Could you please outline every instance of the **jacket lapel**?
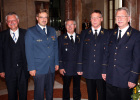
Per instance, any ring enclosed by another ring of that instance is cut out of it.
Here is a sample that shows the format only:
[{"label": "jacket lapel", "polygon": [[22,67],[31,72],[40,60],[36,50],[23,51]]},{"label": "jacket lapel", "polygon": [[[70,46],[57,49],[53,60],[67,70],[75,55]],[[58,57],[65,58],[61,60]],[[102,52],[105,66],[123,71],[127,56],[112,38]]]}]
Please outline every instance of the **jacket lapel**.
[{"label": "jacket lapel", "polygon": [[121,40],[119,41],[118,45],[122,45],[126,43],[129,39],[131,35],[132,28],[130,26],[127,31],[125,33]]}]

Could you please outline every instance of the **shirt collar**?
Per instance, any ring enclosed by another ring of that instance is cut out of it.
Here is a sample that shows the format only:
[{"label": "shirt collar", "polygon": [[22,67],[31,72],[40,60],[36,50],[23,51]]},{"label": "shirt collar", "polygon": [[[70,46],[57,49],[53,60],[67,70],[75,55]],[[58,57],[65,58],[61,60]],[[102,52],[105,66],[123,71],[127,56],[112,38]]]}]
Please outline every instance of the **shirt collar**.
[{"label": "shirt collar", "polygon": [[[124,35],[127,30],[129,28],[129,25],[122,29],[120,29],[118,28],[118,33],[119,33],[119,30],[121,30],[121,39]],[[118,34],[118,35],[120,35]]]},{"label": "shirt collar", "polygon": [[72,35],[75,42],[76,33],[75,32],[72,34],[71,34],[67,32],[69,38],[71,39],[70,35],[71,36]]},{"label": "shirt collar", "polygon": [[[97,32],[97,34],[98,36],[101,29],[101,25],[97,30],[96,28]],[[95,29],[92,27],[91,26],[93,34],[95,34]]]}]

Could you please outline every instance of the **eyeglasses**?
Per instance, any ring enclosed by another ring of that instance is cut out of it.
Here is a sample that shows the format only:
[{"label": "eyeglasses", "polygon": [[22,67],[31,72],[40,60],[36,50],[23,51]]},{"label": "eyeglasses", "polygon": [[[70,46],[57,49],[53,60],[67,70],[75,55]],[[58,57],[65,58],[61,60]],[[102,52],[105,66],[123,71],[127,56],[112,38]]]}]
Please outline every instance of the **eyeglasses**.
[{"label": "eyeglasses", "polygon": [[41,19],[47,19],[49,17],[38,17]]},{"label": "eyeglasses", "polygon": [[92,17],[90,18],[94,20],[95,19],[97,19],[97,20],[101,18],[102,17]]},{"label": "eyeglasses", "polygon": [[7,23],[16,22],[18,20],[7,20]]},{"label": "eyeglasses", "polygon": [[129,16],[117,16],[114,18],[121,18],[123,19]]}]

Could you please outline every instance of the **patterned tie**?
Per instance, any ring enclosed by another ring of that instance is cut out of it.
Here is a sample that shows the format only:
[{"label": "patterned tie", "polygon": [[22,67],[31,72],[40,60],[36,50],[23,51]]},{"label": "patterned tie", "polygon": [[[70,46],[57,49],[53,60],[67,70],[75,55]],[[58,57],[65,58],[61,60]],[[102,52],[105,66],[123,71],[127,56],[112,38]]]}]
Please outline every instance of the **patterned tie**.
[{"label": "patterned tie", "polygon": [[71,34],[70,38],[71,36],[71,41],[73,45],[74,43],[73,36]]},{"label": "patterned tie", "polygon": [[13,33],[13,37],[12,37],[15,43],[16,43],[16,39],[17,40],[15,36],[15,33]]},{"label": "patterned tie", "polygon": [[95,30],[95,39],[97,39],[97,30]]},{"label": "patterned tie", "polygon": [[119,30],[119,32],[118,43],[121,39],[121,30]]}]

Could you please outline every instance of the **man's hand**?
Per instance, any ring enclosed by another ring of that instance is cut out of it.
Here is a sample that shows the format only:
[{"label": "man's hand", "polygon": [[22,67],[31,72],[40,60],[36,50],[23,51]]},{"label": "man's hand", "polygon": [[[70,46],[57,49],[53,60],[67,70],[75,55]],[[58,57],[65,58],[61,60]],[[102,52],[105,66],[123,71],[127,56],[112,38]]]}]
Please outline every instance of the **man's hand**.
[{"label": "man's hand", "polygon": [[105,82],[106,80],[106,74],[102,74],[102,77]]},{"label": "man's hand", "polygon": [[36,70],[31,70],[33,71],[29,71],[29,73],[31,76],[35,76],[36,72]]},{"label": "man's hand", "polygon": [[61,69],[59,70],[60,74],[64,76],[64,72],[65,73],[67,72],[63,69]]},{"label": "man's hand", "polygon": [[5,78],[5,72],[1,72],[0,75],[0,77]]},{"label": "man's hand", "polygon": [[78,75],[83,75],[83,72],[77,72]]},{"label": "man's hand", "polygon": [[55,65],[55,70],[56,72],[59,68],[59,66],[57,65]]},{"label": "man's hand", "polygon": [[128,81],[128,85],[129,89],[133,88],[137,85],[135,83],[129,82]]}]

